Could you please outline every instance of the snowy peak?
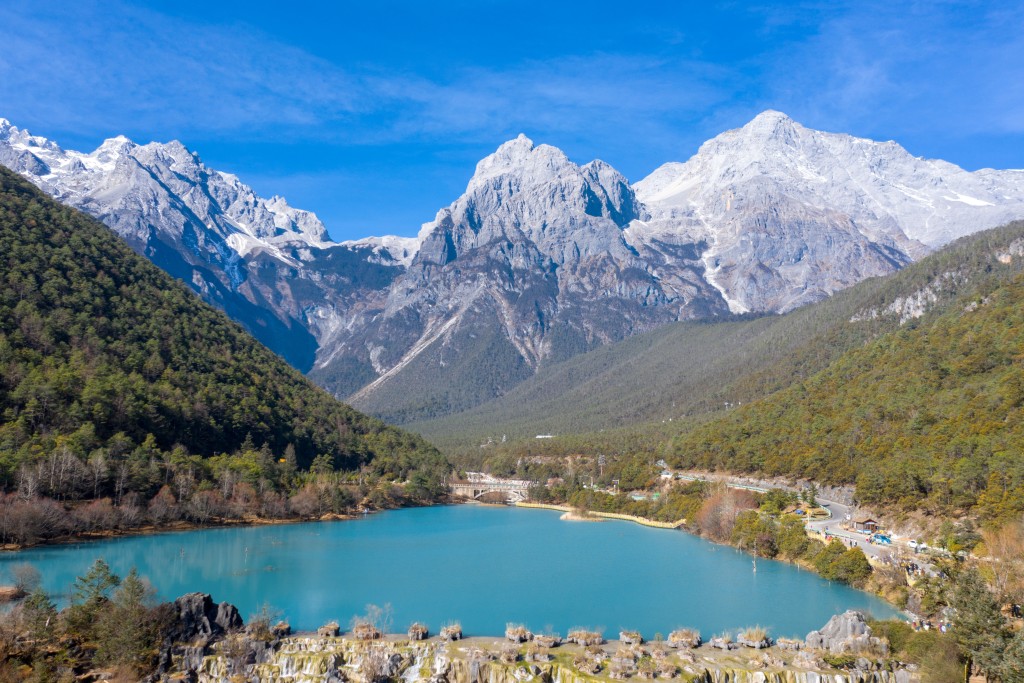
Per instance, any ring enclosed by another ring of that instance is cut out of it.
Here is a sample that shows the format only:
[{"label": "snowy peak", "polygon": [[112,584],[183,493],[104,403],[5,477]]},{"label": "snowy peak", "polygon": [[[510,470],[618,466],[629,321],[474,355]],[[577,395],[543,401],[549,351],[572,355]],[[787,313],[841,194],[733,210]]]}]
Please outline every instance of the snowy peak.
[{"label": "snowy peak", "polygon": [[95,150],[91,154],[79,156],[88,169],[112,171],[117,162],[122,158],[130,155],[138,146],[122,134],[106,140]]},{"label": "snowy peak", "polygon": [[577,168],[559,148],[543,144],[536,147],[533,141],[521,133],[515,138],[500,145],[497,150],[480,161],[477,165],[476,170],[468,185],[467,193],[475,187],[485,186],[492,178],[509,175],[515,175],[531,180],[540,181],[554,177],[562,172]]},{"label": "snowy peak", "polygon": [[761,140],[763,145],[772,142],[791,145],[796,143],[797,136],[807,130],[784,113],[773,110],[766,110],[757,116],[736,132],[750,141]]},{"label": "snowy peak", "polygon": [[[1022,186],[1020,174],[1012,171],[992,171],[971,173],[947,162],[917,158],[895,142],[881,142],[806,128],[780,112],[770,110],[760,114],[743,127],[728,131],[706,142],[689,161],[666,163],[633,187],[654,214],[662,216],[698,211],[703,218],[718,217],[770,195],[777,199],[781,195],[803,203],[842,212],[865,225],[887,223],[889,237],[914,240],[934,248],[981,228],[976,223],[980,220],[987,228],[1020,216]],[[963,209],[991,207],[987,214]]]},{"label": "snowy peak", "polygon": [[709,245],[703,256],[708,280],[720,290],[733,311],[762,310],[783,311],[822,298],[865,277],[887,273],[956,238],[1024,216],[1024,185],[1021,173],[1002,171],[970,173],[950,163],[916,158],[895,142],[881,142],[806,128],[778,111],[765,111],[740,128],[725,132],[704,143],[686,163],[668,162],[633,187],[653,218],[633,225],[628,232],[632,244],[642,245],[657,240],[678,242],[701,238]]},{"label": "snowy peak", "polygon": [[[168,233],[173,240],[180,240],[190,230],[199,231],[204,237],[193,240],[199,250],[205,242],[212,257],[223,259],[224,255],[218,244],[225,244],[242,258],[258,250],[279,253],[274,243],[296,241],[321,248],[330,244],[325,227],[315,214],[290,207],[282,197],[262,198],[232,174],[220,173],[207,168],[196,154],[179,141],[139,145],[122,135],[106,139],[92,152],[65,151],[50,141],[14,127],[6,120],[0,127],[0,161],[21,172],[47,191],[102,218],[114,211],[122,222],[131,214],[140,217],[124,235],[145,243],[151,230]],[[158,218],[169,214],[181,215],[168,223]],[[189,222],[197,219],[201,224],[187,229]]]}]

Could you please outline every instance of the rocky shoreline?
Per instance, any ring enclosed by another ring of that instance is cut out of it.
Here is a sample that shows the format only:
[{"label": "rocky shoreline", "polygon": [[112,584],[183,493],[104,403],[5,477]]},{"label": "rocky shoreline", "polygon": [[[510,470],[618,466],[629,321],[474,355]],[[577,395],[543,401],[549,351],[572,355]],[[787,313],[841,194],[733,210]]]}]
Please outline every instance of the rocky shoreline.
[{"label": "rocky shoreline", "polygon": [[364,630],[363,637],[331,630],[293,635],[284,623],[263,630],[244,626],[236,608],[226,603],[215,604],[209,595],[194,593],[175,600],[176,623],[161,647],[158,670],[146,679],[147,683],[189,682],[194,683],[383,683],[387,681],[406,683],[590,683],[625,679],[674,680],[686,683],[914,683],[920,679],[913,668],[891,658],[885,640],[874,637],[862,614],[853,611],[833,617],[820,631],[812,631],[805,640],[750,640],[717,636],[705,645],[698,639],[645,642],[640,634],[626,632],[617,640],[583,643],[565,642],[554,634],[535,636],[521,627],[511,628],[505,638],[483,637],[460,638],[383,636],[375,629]]}]

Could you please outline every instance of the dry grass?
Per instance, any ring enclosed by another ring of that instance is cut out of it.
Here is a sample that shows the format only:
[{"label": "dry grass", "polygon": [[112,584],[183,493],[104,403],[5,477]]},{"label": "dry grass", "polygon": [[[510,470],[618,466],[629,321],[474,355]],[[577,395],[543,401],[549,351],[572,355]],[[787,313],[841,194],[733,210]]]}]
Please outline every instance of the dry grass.
[{"label": "dry grass", "polygon": [[673,630],[669,635],[668,640],[668,644],[673,647],[677,647],[694,648],[699,647],[702,641],[700,632],[694,629],[684,628]]},{"label": "dry grass", "polygon": [[740,640],[757,643],[766,640],[768,637],[768,630],[764,627],[757,625],[742,630],[738,635],[738,639]]},{"label": "dry grass", "polygon": [[570,630],[567,637],[567,640],[582,646],[599,645],[603,644],[605,640],[601,632],[578,628]]}]

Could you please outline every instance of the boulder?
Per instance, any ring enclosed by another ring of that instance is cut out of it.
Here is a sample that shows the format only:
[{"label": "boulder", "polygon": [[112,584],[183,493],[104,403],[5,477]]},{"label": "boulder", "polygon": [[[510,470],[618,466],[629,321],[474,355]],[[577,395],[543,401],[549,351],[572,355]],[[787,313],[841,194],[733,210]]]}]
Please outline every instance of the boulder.
[{"label": "boulder", "polygon": [[401,655],[397,653],[392,653],[385,661],[381,673],[383,677],[389,680],[395,678],[395,677],[401,669],[403,663],[403,659]]},{"label": "boulder", "polygon": [[881,654],[886,654],[888,649],[884,641],[871,635],[871,630],[863,614],[858,611],[850,610],[842,614],[833,616],[822,629],[810,632],[805,639],[807,647],[815,649],[826,650],[834,654],[868,652],[877,652]]}]

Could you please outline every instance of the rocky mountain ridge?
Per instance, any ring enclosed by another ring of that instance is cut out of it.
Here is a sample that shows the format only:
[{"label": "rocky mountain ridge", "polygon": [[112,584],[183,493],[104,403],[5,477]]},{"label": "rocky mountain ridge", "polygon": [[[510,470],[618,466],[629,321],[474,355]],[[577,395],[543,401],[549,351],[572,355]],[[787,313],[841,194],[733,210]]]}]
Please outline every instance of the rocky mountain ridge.
[{"label": "rocky mountain ridge", "polygon": [[209,169],[180,143],[139,145],[114,137],[89,154],[69,152],[0,120],[0,163],[10,166],[53,195],[102,219],[143,253],[251,329],[258,338],[329,389],[362,408],[401,422],[455,412],[501,394],[549,363],[672,321],[727,317],[730,313],[786,311],[828,296],[867,277],[890,273],[957,237],[1024,216],[1024,171],[969,171],[944,162],[915,158],[900,146],[807,129],[778,112],[767,111],[746,125],[711,139],[686,163],[667,163],[634,185],[604,161],[577,165],[556,148],[518,136],[479,163],[465,193],[422,227],[417,238],[385,236],[334,244],[316,215],[290,207],[282,198],[262,199],[234,176]]}]

